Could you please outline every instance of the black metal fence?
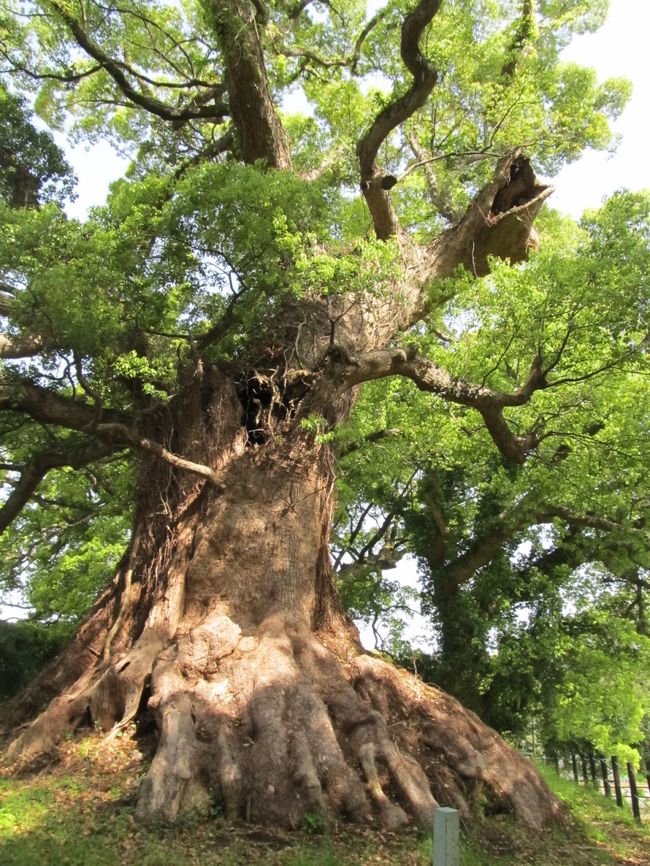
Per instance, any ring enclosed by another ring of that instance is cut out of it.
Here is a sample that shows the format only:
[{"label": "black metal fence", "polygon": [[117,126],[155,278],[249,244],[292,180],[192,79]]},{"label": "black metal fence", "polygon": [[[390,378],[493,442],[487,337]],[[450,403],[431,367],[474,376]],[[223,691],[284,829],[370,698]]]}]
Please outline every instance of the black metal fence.
[{"label": "black metal fence", "polygon": [[650,821],[650,763],[646,760],[638,777],[631,762],[620,762],[617,756],[607,757],[591,753],[587,755],[574,753],[567,755],[542,756],[543,761],[552,765],[562,777],[572,779],[577,783],[593,787],[608,797],[615,797],[617,805],[623,809],[629,803],[636,821]]}]

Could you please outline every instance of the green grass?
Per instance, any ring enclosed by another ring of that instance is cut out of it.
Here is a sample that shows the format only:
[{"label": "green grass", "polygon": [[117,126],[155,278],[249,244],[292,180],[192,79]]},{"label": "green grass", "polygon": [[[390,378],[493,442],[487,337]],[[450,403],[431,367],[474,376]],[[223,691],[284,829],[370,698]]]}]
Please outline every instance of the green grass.
[{"label": "green grass", "polygon": [[[64,744],[61,763],[30,779],[0,779],[0,862],[5,866],[197,866],[426,866],[431,863],[431,838],[413,833],[395,835],[370,829],[341,831],[328,837],[310,826],[295,834],[273,833],[261,828],[228,827],[222,818],[190,818],[172,827],[145,828],[134,821],[133,806],[137,781],[142,773],[142,760],[136,746],[128,737],[108,743],[93,735],[80,742]],[[474,823],[463,835],[460,866],[624,866],[650,866],[650,822],[639,827],[628,813],[593,791],[559,779],[552,771],[545,771],[550,785],[569,806],[573,817],[569,826],[536,836],[518,829],[508,817],[500,816]]]}]

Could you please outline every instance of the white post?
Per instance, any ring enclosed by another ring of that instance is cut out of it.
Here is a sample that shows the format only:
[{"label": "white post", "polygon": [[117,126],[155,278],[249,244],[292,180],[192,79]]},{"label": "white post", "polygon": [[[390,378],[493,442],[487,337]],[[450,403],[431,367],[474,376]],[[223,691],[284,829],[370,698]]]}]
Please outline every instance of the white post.
[{"label": "white post", "polygon": [[433,834],[433,866],[459,866],[459,810],[447,807],[439,807],[434,811]]}]

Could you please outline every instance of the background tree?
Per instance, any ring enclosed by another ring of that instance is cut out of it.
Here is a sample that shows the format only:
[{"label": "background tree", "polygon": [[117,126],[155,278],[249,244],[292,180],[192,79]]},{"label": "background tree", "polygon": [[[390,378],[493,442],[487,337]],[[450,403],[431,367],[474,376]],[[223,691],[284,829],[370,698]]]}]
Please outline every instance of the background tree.
[{"label": "background tree", "polygon": [[[380,569],[409,552],[418,557],[423,581],[421,604],[433,620],[439,648],[432,659],[418,658],[419,668],[500,730],[522,734],[534,713],[547,712],[549,729],[564,675],[553,664],[559,634],[563,634],[561,654],[580,631],[577,618],[564,612],[579,602],[571,586],[586,566],[592,582],[601,588],[589,612],[582,593],[579,606],[584,623],[601,621],[604,602],[623,617],[616,627],[647,635],[645,602],[648,560],[646,456],[648,452],[645,329],[647,269],[647,197],[621,193],[583,221],[582,229],[553,217],[545,229],[545,248],[522,270],[496,267],[490,276],[456,292],[446,320],[422,337],[448,370],[471,365],[477,372],[493,364],[490,377],[511,377],[536,348],[556,359],[553,375],[528,422],[536,441],[524,465],[513,471],[466,412],[453,412],[440,402],[432,425],[430,402],[396,384],[401,400],[381,389],[367,390],[348,429],[341,463],[346,497],[338,530],[339,560],[353,560],[340,570],[346,597],[355,598],[360,613],[377,615],[364,601],[369,568],[380,582]],[[597,629],[591,633],[614,670],[617,652],[626,644]],[[637,743],[642,736],[635,722],[631,741]],[[371,602],[382,605],[382,593],[375,593]]]},{"label": "background tree", "polygon": [[[372,815],[392,829],[413,818],[427,826],[438,799],[455,805],[466,815],[483,799],[539,828],[560,811],[533,769],[457,702],[362,651],[337,598],[328,551],[336,460],[331,436],[346,421],[364,382],[397,376],[468,411],[515,476],[542,444],[536,407],[543,395],[590,377],[575,350],[571,327],[517,347],[520,363],[509,371],[495,353],[482,369],[471,356],[439,358],[430,343],[427,318],[449,304],[452,323],[466,316],[453,298],[488,271],[493,257],[517,264],[539,243],[532,223],[552,189],[536,179],[531,160],[552,172],[588,147],[610,144],[608,122],[623,106],[628,88],[616,80],[599,86],[592,72],[558,62],[559,51],[575,30],[598,25],[605,8],[576,0],[550,4],[393,3],[367,19],[363,4],[270,3],[224,0],[197,4],[46,2],[3,13],[1,48],[15,89],[33,90],[40,115],[78,135],[105,136],[133,151],[134,171],[83,224],[69,219],[55,202],[25,209],[7,198],[2,205],[5,333],[0,394],[7,493],[0,515],[1,527],[44,525],[33,552],[25,536],[18,556],[31,563],[37,550],[74,569],[73,547],[100,526],[100,542],[111,530],[101,502],[132,500],[131,539],[113,575],[63,655],[5,712],[8,723],[22,722],[52,696],[50,705],[9,747],[10,760],[28,764],[84,720],[108,729],[152,713],[161,736],[137,805],[140,818],[169,817],[217,798],[230,816],[295,826],[308,814],[364,820]],[[313,106],[313,117],[281,118],[280,100],[299,81]],[[620,363],[622,348],[597,326],[593,337],[608,369]],[[97,573],[92,547],[82,547],[81,571]],[[495,284],[477,283],[488,318]],[[577,261],[575,277],[605,285]],[[387,93],[372,85],[378,71],[391,83]],[[630,225],[631,268],[638,236]],[[115,541],[125,528],[115,511]],[[623,287],[634,300],[633,273]],[[580,372],[559,375],[560,362]],[[642,347],[627,346],[632,364]],[[605,320],[605,301],[592,315]]]}]

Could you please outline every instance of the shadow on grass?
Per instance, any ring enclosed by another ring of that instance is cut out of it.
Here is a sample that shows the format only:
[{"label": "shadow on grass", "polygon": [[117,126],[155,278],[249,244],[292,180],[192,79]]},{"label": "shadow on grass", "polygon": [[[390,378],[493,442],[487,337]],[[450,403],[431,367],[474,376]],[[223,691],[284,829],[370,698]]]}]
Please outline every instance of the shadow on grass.
[{"label": "shadow on grass", "polygon": [[[162,825],[145,827],[135,822],[133,816],[137,778],[143,766],[134,761],[130,743],[117,744],[113,755],[107,753],[106,740],[89,738],[76,748],[72,761],[29,779],[0,779],[0,865],[7,866],[234,866],[422,866],[432,863],[432,838],[407,833],[399,836],[370,829],[341,830],[333,837],[310,832],[288,834],[255,827],[229,827],[219,815],[209,818],[189,817],[171,827]],[[509,817],[501,816],[478,822],[464,835],[460,866],[650,866],[650,825],[636,826],[631,816],[594,791],[559,779],[553,771],[544,771],[550,785],[572,810],[574,825],[535,837],[517,827]]]}]

